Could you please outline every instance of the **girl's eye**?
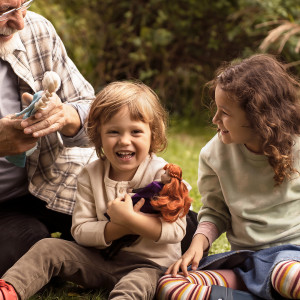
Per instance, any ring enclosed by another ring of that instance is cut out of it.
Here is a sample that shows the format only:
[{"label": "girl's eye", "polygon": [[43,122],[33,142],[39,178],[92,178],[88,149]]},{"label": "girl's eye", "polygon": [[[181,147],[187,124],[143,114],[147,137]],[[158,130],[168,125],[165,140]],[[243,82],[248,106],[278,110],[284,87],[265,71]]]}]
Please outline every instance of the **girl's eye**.
[{"label": "girl's eye", "polygon": [[228,113],[222,109],[217,110],[219,111],[220,115],[223,115],[230,116],[229,113]]}]

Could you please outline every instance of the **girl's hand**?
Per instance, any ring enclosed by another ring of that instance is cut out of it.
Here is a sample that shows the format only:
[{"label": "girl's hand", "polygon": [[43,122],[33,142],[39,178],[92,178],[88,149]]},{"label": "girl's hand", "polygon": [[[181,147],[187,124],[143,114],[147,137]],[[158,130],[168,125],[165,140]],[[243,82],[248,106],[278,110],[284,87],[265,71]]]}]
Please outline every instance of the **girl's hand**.
[{"label": "girl's hand", "polygon": [[181,258],[170,266],[165,273],[166,274],[171,274],[175,278],[180,268],[182,271],[184,276],[188,276],[188,272],[187,268],[190,264],[192,269],[192,270],[196,270],[198,266],[201,259],[202,259],[204,250],[208,248],[209,244],[207,239],[204,235],[200,234],[197,234],[193,239],[190,246],[187,251],[183,254]]}]

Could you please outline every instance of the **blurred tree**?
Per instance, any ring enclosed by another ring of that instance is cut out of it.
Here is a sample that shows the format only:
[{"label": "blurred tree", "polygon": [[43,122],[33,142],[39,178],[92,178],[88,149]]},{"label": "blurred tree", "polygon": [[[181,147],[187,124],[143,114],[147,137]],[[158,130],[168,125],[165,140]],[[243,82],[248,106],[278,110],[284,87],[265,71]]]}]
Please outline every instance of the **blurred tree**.
[{"label": "blurred tree", "polygon": [[71,57],[84,75],[98,92],[107,83],[115,80],[130,79],[137,79],[141,80],[156,90],[160,97],[172,114],[191,118],[200,116],[203,108],[201,101],[203,84],[212,77],[215,70],[222,61],[249,55],[258,49],[259,44],[266,35],[266,29],[262,28],[258,30],[255,26],[281,14],[290,15],[288,4],[292,5],[297,0],[220,0],[216,1],[202,0],[175,0],[171,1],[161,0],[83,0],[79,1],[71,0],[39,0],[34,3],[33,10],[40,13],[52,21],[63,41]]},{"label": "blurred tree", "polygon": [[295,1],[289,0],[288,2],[293,8],[291,11],[287,9],[282,11],[271,20],[258,25],[257,28],[271,28],[267,35],[262,42],[259,48],[261,51],[266,52],[266,51],[277,54],[281,54],[287,58],[287,67],[296,67],[294,72],[299,73],[300,69],[299,65],[300,65],[299,55],[300,49],[300,5],[299,1]]},{"label": "blurred tree", "polygon": [[[255,23],[256,34],[257,33],[263,34],[263,39],[258,39],[259,43],[259,51],[272,53],[273,54],[280,55],[287,63],[287,67],[294,66],[300,63],[298,56],[300,48],[300,40],[299,36],[300,32],[300,2],[297,0],[266,0],[262,1],[258,0],[253,0],[251,6],[255,6],[259,8],[259,10],[264,12],[264,14],[258,13],[255,18],[251,18]],[[300,68],[294,69],[295,74],[300,72]]]}]

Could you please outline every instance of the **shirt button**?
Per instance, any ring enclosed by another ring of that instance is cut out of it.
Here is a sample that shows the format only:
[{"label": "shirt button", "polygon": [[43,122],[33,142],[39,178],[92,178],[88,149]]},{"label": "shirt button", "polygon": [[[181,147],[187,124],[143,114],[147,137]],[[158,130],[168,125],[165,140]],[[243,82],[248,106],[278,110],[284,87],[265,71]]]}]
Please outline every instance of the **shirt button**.
[{"label": "shirt button", "polygon": [[124,191],[124,188],[120,188],[119,191],[121,193],[125,192]]}]

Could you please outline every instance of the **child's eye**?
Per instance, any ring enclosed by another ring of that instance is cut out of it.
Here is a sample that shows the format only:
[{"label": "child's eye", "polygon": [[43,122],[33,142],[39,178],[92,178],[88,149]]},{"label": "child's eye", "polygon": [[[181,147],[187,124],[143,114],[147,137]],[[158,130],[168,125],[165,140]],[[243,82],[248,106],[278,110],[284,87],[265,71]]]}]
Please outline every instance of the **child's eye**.
[{"label": "child's eye", "polygon": [[111,130],[106,133],[108,134],[113,134],[111,135],[118,134],[118,131],[114,130]]},{"label": "child's eye", "polygon": [[137,129],[135,130],[134,131],[133,129],[132,134],[137,134],[142,133],[142,131]]},{"label": "child's eye", "polygon": [[230,115],[224,111],[222,111],[222,114],[226,115]]}]

